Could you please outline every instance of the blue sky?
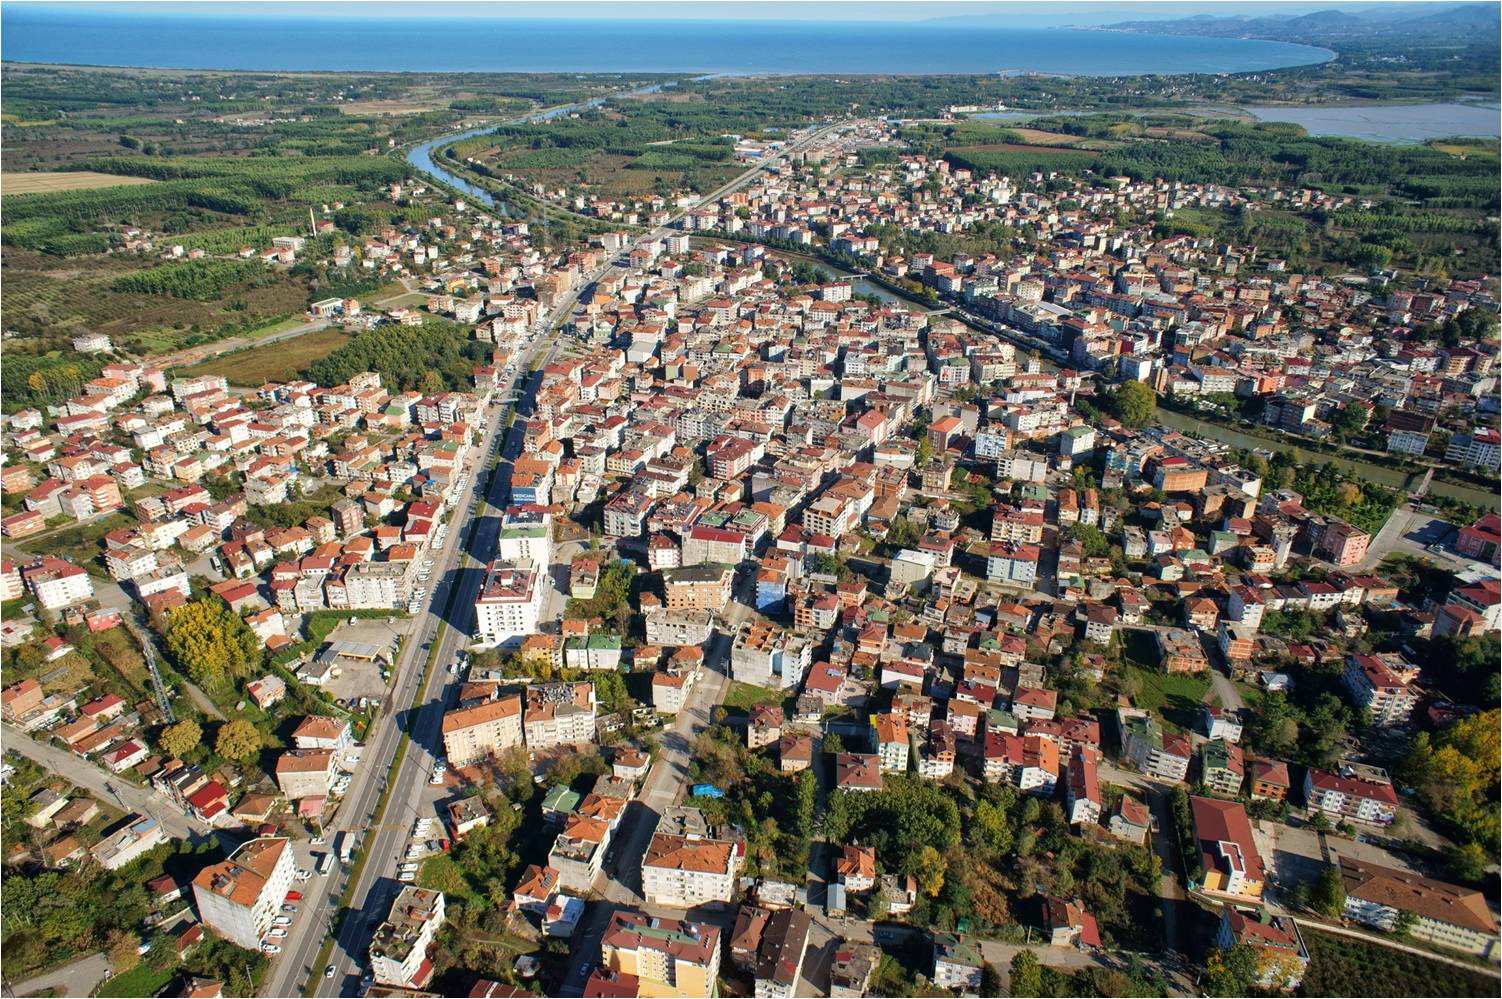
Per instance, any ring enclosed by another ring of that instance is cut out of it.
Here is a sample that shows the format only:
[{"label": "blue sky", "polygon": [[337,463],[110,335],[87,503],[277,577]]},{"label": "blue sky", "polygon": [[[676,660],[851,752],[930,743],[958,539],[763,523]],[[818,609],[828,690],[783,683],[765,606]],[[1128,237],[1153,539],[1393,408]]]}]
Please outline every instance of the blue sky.
[{"label": "blue sky", "polygon": [[902,21],[982,15],[1032,27],[1073,24],[1103,24],[1126,20],[1172,19],[1200,14],[1229,15],[1298,14],[1335,7],[1350,11],[1383,6],[1377,3],[1295,2],[1136,2],[1132,0],[1088,2],[1014,3],[929,0],[922,2],[868,2],[852,3],[812,0],[805,2],[715,2],[708,0],[686,3],[651,0],[636,2],[458,2],[443,0],[346,3],[336,2],[263,3],[227,2],[28,3],[11,0],[6,5],[16,10],[31,7],[67,8],[74,11],[103,10],[115,15],[127,13],[188,15],[410,17],[524,17],[758,20],[865,20]]}]

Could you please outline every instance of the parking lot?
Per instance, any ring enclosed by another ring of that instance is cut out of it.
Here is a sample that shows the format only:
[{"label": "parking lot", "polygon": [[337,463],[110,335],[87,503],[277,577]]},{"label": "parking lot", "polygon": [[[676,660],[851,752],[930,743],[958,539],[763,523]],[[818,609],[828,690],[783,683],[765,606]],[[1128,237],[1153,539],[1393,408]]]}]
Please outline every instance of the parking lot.
[{"label": "parking lot", "polygon": [[337,660],[340,671],[340,676],[330,678],[326,688],[331,696],[344,703],[356,703],[361,698],[383,698],[389,682],[382,676],[382,668],[389,669],[389,662],[395,658],[396,650],[393,643],[411,627],[411,620],[397,617],[389,626],[384,619],[359,619],[353,624],[342,622],[328,637],[328,641],[380,649],[380,656],[376,661],[341,654]]},{"label": "parking lot", "polygon": [[1312,880],[1326,863],[1336,864],[1342,856],[1401,870],[1418,870],[1403,855],[1390,852],[1375,844],[1362,842],[1334,833],[1325,834],[1325,845],[1329,857],[1321,847],[1319,833],[1308,827],[1297,827],[1273,822],[1259,821],[1254,823],[1254,839],[1259,852],[1269,868],[1270,878],[1286,887],[1300,881]]}]

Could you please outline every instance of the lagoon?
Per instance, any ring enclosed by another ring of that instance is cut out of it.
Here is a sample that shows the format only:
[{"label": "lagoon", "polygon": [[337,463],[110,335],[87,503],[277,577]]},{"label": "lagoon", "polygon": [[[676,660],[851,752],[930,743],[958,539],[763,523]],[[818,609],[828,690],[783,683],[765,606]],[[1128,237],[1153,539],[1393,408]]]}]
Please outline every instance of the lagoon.
[{"label": "lagoon", "polygon": [[1299,124],[1312,136],[1335,136],[1394,143],[1415,143],[1431,139],[1456,136],[1477,137],[1499,137],[1502,110],[1497,103],[1455,103],[1319,106],[1251,106],[1242,109],[1260,120]]}]

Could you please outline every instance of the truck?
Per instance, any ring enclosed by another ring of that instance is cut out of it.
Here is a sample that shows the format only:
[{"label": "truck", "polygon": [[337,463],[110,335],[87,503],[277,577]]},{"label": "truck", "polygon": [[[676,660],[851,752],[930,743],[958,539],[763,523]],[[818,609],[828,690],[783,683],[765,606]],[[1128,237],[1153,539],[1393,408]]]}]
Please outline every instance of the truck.
[{"label": "truck", "polygon": [[325,852],[320,857],[317,868],[319,875],[327,875],[332,868],[334,857],[332,852]]},{"label": "truck", "polygon": [[356,835],[353,831],[345,831],[341,833],[341,837],[338,849],[341,862],[345,864],[350,864],[354,852]]}]

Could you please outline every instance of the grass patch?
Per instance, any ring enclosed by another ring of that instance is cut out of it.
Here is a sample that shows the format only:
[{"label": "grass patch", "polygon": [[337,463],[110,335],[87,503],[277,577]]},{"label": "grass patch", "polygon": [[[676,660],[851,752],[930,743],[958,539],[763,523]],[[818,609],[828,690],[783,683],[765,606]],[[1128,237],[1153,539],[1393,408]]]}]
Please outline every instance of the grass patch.
[{"label": "grass patch", "polygon": [[103,571],[97,563],[102,551],[99,543],[104,535],[116,529],[132,526],[136,523],[134,518],[124,514],[115,514],[89,523],[77,524],[36,537],[27,539],[16,547],[24,551],[70,559],[94,573],[102,575]]},{"label": "grass patch", "polygon": [[164,969],[143,963],[128,971],[101,984],[95,994],[100,997],[130,997],[155,995],[171,981],[177,972],[175,968]]},{"label": "grass patch", "polygon": [[728,709],[747,711],[757,704],[777,704],[782,702],[785,696],[783,692],[775,691],[738,681],[732,681],[722,704]]},{"label": "grass patch", "polygon": [[1138,691],[1132,700],[1137,707],[1152,710],[1164,720],[1167,728],[1188,728],[1211,682],[1208,676],[1182,674],[1170,675],[1135,666],[1125,666],[1124,673],[1137,679]]}]

